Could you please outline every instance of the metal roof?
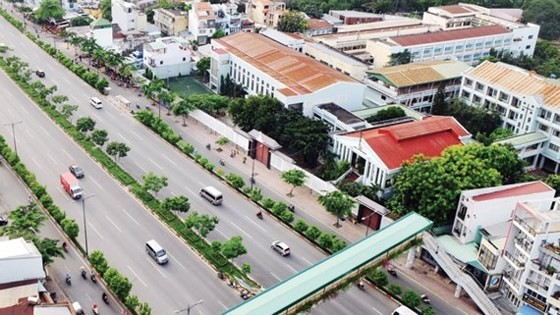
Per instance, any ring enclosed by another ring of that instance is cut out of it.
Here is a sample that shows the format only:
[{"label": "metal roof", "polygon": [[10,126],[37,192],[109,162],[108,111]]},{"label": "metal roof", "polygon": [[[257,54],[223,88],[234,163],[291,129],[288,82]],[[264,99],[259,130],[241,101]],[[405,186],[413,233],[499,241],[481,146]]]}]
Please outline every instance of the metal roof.
[{"label": "metal roof", "polygon": [[324,287],[339,280],[350,272],[359,268],[384,255],[388,251],[431,227],[432,222],[420,215],[412,212],[391,224],[361,240],[307,268],[250,299],[223,313],[223,315],[235,315],[239,314],[248,315],[276,314],[285,310],[319,291]]},{"label": "metal roof", "polygon": [[543,142],[548,140],[548,136],[543,133],[539,131],[535,131],[535,132],[523,134],[522,135],[514,136],[501,140],[494,142],[494,144],[511,144],[515,147],[522,145],[529,145],[535,143]]},{"label": "metal roof", "polygon": [[469,69],[471,67],[464,62],[451,60],[438,60],[434,61],[431,61],[394,66],[371,70],[367,72],[373,76],[398,88],[417,85],[434,82],[438,82],[461,77],[463,72]]},{"label": "metal roof", "polygon": [[508,34],[512,32],[506,28],[498,25],[491,25],[489,26],[485,26],[462,29],[445,31],[433,32],[421,34],[395,36],[390,38],[391,41],[401,46],[407,47],[409,46],[424,45],[432,43],[451,41],[458,40],[503,34]]}]

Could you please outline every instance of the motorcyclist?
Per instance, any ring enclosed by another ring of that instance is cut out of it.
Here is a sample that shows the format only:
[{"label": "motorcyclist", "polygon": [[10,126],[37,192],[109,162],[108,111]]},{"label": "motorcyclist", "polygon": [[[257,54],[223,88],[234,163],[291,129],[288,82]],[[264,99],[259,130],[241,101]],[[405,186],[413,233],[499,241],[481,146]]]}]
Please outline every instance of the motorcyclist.
[{"label": "motorcyclist", "polygon": [[65,242],[63,242],[62,245],[63,250],[66,251],[67,251],[67,243]]},{"label": "motorcyclist", "polygon": [[71,277],[67,272],[65,280],[66,282],[70,282],[71,281]]},{"label": "motorcyclist", "polygon": [[104,291],[102,294],[102,300],[105,302],[109,301],[108,300],[108,296]]}]

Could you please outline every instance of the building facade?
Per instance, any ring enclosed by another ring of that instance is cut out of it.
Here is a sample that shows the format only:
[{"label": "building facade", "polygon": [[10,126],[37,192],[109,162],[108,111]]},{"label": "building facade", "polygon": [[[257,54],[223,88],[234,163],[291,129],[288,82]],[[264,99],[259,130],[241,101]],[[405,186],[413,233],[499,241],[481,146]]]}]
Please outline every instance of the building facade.
[{"label": "building facade", "polygon": [[513,143],[516,148],[530,167],[544,169],[548,171],[558,173],[560,169],[560,86],[553,81],[523,69],[503,63],[494,63],[486,61],[480,65],[465,72],[462,81],[460,96],[464,102],[472,106],[495,110],[501,115],[503,122],[502,127],[510,130],[516,135],[524,136],[526,141],[519,143]]},{"label": "building facade", "polygon": [[200,2],[196,3],[193,3],[190,12],[189,10],[188,26],[189,30],[194,36],[200,45],[207,44],[212,35],[216,32],[216,28],[214,10],[209,2]]},{"label": "building facade", "polygon": [[260,34],[243,32],[239,32],[222,38],[212,40],[212,46],[209,88],[216,91],[220,90],[221,78],[229,76],[235,82],[242,85],[249,95],[266,95],[275,97],[287,108],[299,109],[305,116],[312,117],[314,105],[332,102],[349,111],[363,108],[362,103],[365,89],[365,85],[322,64],[294,50],[284,46]]},{"label": "building facade", "polygon": [[101,18],[92,22],[90,25],[90,31],[89,36],[94,39],[99,46],[105,49],[113,46],[113,30],[111,22],[105,19]]},{"label": "building facade", "polygon": [[112,22],[119,25],[120,28],[123,33],[130,32],[141,32],[147,30],[147,16],[141,11],[137,9],[136,5],[132,3],[120,0],[112,1],[111,7],[112,17]]},{"label": "building facade", "polygon": [[164,35],[171,36],[178,36],[180,32],[185,31],[188,26],[188,13],[184,11],[179,10],[167,9],[160,8],[155,10],[154,11],[154,24],[159,27],[161,31]]},{"label": "building facade", "polygon": [[191,52],[189,48],[189,44],[186,40],[179,37],[166,37],[164,38],[158,38],[153,42],[144,44],[143,57],[145,67],[149,68],[155,76],[162,79],[173,77],[189,75],[192,69]]},{"label": "building facade", "polygon": [[446,100],[452,99],[459,95],[461,84],[462,73],[471,67],[467,64],[460,61],[430,61],[369,70],[368,77],[365,82],[372,93],[367,93],[367,96],[371,102],[379,106],[390,104],[401,104],[412,109],[422,112],[430,112],[434,97],[441,85],[444,85],[444,93]]},{"label": "building facade", "polygon": [[249,19],[253,21],[256,27],[265,27],[276,28],[280,17],[286,9],[286,5],[284,2],[280,2],[267,0],[249,0],[246,5],[246,13]]}]

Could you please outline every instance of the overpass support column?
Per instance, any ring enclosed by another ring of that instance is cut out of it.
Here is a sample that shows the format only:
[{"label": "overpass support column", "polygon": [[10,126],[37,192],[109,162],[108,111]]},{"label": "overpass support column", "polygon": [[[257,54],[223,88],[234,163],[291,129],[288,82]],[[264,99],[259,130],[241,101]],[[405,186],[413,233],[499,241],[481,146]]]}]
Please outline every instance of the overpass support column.
[{"label": "overpass support column", "polygon": [[460,298],[461,294],[462,288],[458,283],[457,285],[454,296],[456,298]]},{"label": "overpass support column", "polygon": [[406,263],[406,268],[410,269],[413,267],[416,251],[416,246],[415,246],[411,248],[410,248],[408,252]]}]

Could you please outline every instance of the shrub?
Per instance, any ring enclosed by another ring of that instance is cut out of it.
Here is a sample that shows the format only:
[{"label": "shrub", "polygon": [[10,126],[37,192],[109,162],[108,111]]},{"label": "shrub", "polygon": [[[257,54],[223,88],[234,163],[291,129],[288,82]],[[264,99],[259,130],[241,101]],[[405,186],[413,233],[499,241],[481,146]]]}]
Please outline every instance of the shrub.
[{"label": "shrub", "polygon": [[177,142],[177,147],[184,153],[189,155],[193,153],[195,149],[194,146],[189,143],[188,143],[183,140],[181,140]]},{"label": "shrub", "polygon": [[211,172],[212,172],[215,167],[216,166],[212,163],[208,162],[205,167],[205,169],[206,169]]},{"label": "shrub", "polygon": [[264,198],[262,201],[262,205],[267,209],[271,209],[275,204],[275,201],[269,198]]},{"label": "shrub", "polygon": [[290,223],[294,220],[294,214],[292,212],[288,211],[284,211],[281,215],[280,213],[280,217],[283,222]]},{"label": "shrub", "polygon": [[63,211],[57,206],[53,204],[48,208],[47,208],[55,220],[56,222],[60,224],[66,217],[66,215],[64,211]]},{"label": "shrub", "polygon": [[77,223],[72,219],[68,218],[66,218],[62,220],[61,224],[64,231],[70,238],[74,239],[78,236],[79,232],[79,227]]},{"label": "shrub", "polygon": [[108,263],[102,252],[98,250],[94,250],[89,256],[89,260],[97,272],[102,275],[106,272],[109,267],[108,268]]},{"label": "shrub", "polygon": [[225,171],[222,169],[220,168],[215,171],[215,172],[218,176],[223,177],[225,175]]},{"label": "shrub", "polygon": [[226,179],[230,185],[234,188],[239,189],[241,189],[245,184],[241,176],[238,175],[234,173],[231,173],[226,176]]},{"label": "shrub", "polygon": [[253,189],[252,192],[249,188],[251,200],[255,202],[258,202],[262,200],[263,199],[263,195],[261,189]]},{"label": "shrub", "polygon": [[394,296],[399,296],[402,292],[402,290],[400,286],[395,284],[390,284],[387,289],[390,294]]},{"label": "shrub", "polygon": [[421,303],[421,299],[420,295],[415,292],[411,290],[407,290],[402,296],[402,300],[404,304],[412,308],[414,308],[418,307]]},{"label": "shrub", "polygon": [[102,78],[95,83],[95,87],[99,92],[103,93],[105,88],[109,86],[109,83],[106,78]]},{"label": "shrub", "polygon": [[121,275],[117,270],[113,268],[109,268],[105,273],[103,277],[107,283],[109,287],[121,301],[125,301],[130,292],[131,288],[132,288],[132,284],[129,279]]},{"label": "shrub", "polygon": [[333,235],[332,239],[332,243],[330,247],[330,249],[331,253],[335,253],[345,248],[347,244],[346,243],[345,241],[340,240],[337,236]]},{"label": "shrub", "polygon": [[280,201],[279,201],[275,203],[271,210],[272,210],[272,212],[278,216],[280,216],[283,214],[281,213],[287,212],[287,205],[284,203]]},{"label": "shrub", "polygon": [[422,311],[422,315],[434,315],[436,314],[434,310],[430,307],[427,308]]},{"label": "shrub", "polygon": [[376,286],[381,287],[385,287],[388,283],[388,277],[386,273],[376,268],[372,270],[368,270],[368,276]]},{"label": "shrub", "polygon": [[206,167],[206,164],[209,162],[207,158],[203,157],[201,157],[201,158],[196,161],[201,165],[201,166]]},{"label": "shrub", "polygon": [[321,233],[316,240],[319,245],[320,246],[325,249],[327,249],[331,247],[332,245],[332,235],[325,233]]},{"label": "shrub", "polygon": [[304,220],[300,219],[295,222],[294,228],[297,232],[304,233],[306,232],[309,226],[308,225]]},{"label": "shrub", "polygon": [[308,228],[306,232],[307,237],[311,240],[314,241],[317,239],[322,232],[316,226],[312,226]]},{"label": "shrub", "polygon": [[44,207],[48,209],[53,205],[53,201],[52,197],[47,194],[45,194],[39,198],[40,202],[43,206]]}]

